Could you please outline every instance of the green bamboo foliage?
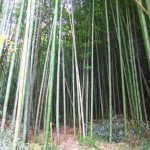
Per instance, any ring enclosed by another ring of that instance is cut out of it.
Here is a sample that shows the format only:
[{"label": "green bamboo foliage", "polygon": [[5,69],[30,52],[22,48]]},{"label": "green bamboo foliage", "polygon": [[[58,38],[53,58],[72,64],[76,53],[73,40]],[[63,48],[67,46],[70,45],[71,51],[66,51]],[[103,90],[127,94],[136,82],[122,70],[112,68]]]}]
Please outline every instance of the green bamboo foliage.
[{"label": "green bamboo foliage", "polygon": [[[12,54],[10,69],[8,78],[6,92],[5,97],[5,101],[3,111],[2,123],[1,126],[3,130],[5,125],[6,120],[7,108],[8,104],[9,96],[11,85],[13,73],[14,68],[15,64],[16,53],[17,51],[16,52]],[[16,35],[14,44],[14,48],[16,51],[18,44],[19,35],[21,24],[22,19],[24,4],[24,0],[23,0],[21,5],[21,9],[18,23],[16,31]]]},{"label": "green bamboo foliage", "polygon": [[[3,33],[5,37],[4,38],[5,40],[6,36],[6,34],[5,36],[6,32],[5,27],[7,19],[8,15],[7,17],[9,9],[10,0],[6,1],[5,0],[3,5],[5,6],[3,10],[3,14],[2,21],[0,28],[0,32],[3,36]],[[0,57],[1,59],[4,44],[4,40],[3,40],[1,44],[0,42]]]},{"label": "green bamboo foliage", "polygon": [[[5,6],[2,12],[2,16],[0,30],[1,41],[0,44],[0,59],[2,59],[3,53],[7,52],[5,51],[4,50],[4,45],[6,40],[10,38],[9,37],[7,33],[5,32],[7,31],[6,26],[7,19],[9,15],[8,13],[9,11],[10,1],[4,1],[3,6]],[[2,71],[0,73],[1,78],[0,81],[0,95],[2,95],[4,90],[4,86],[6,78],[6,73],[7,65],[6,61],[8,60],[5,58],[4,58],[2,64],[1,63],[0,68]],[[2,69],[3,66],[3,71]]]},{"label": "green bamboo foliage", "polygon": [[[133,1],[125,0],[121,1],[117,0],[94,1],[66,1],[60,0],[50,1],[46,0],[44,1],[26,0],[18,1],[14,0],[0,1],[0,98],[0,118],[3,111],[1,127],[4,131],[7,123],[11,122],[10,128],[15,131],[13,146],[14,150],[18,148],[19,138],[23,141],[23,147],[28,141],[28,133],[32,127],[36,136],[39,130],[44,130],[44,142],[43,149],[46,150],[53,146],[53,139],[57,144],[61,143],[61,132],[62,126],[64,131],[64,139],[67,140],[67,130],[70,126],[73,130],[74,139],[81,138],[85,140],[86,137],[95,138],[95,123],[103,122],[109,125],[108,129],[109,134],[108,139],[110,143],[114,141],[115,119],[118,119],[118,115],[122,115],[122,122],[124,122],[124,140],[128,141],[128,136],[130,129],[130,120],[138,136],[142,135],[141,124],[142,126],[145,122],[148,128],[149,118],[149,106],[150,92],[149,81],[150,49],[149,32],[148,28],[150,12],[149,0],[139,0],[139,3]],[[16,51],[10,54],[10,48],[8,42],[14,42],[11,48]],[[6,119],[12,112],[12,120]],[[52,137],[55,132],[56,136]],[[56,128],[51,128],[56,125]]]}]

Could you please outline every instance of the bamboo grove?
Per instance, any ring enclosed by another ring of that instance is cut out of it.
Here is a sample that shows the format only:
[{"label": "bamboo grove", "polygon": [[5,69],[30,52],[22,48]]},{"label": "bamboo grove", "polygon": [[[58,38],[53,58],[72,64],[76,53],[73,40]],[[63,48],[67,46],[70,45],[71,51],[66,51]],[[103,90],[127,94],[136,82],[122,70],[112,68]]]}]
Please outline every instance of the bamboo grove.
[{"label": "bamboo grove", "polygon": [[44,130],[44,144],[43,149],[46,150],[51,139],[49,135],[52,131],[52,125],[56,124],[57,139],[59,144],[59,132],[60,126],[64,126],[64,138],[66,138],[66,126],[71,126],[74,130],[74,138],[79,136],[84,138],[88,136],[92,137],[93,122],[97,120],[105,120],[108,116],[110,125],[109,143],[112,141],[112,132],[113,128],[112,124],[114,115],[123,114],[124,120],[125,140],[128,140],[128,120],[132,120],[137,134],[140,136],[140,124],[143,122],[148,125],[150,118],[150,20],[150,0],[54,0],[0,0],[0,81],[1,129],[5,130],[9,121],[9,127],[15,132],[13,144],[13,150],[17,148],[18,139],[22,138],[25,144],[28,140],[28,132],[31,125],[34,130],[35,135],[39,129]]}]

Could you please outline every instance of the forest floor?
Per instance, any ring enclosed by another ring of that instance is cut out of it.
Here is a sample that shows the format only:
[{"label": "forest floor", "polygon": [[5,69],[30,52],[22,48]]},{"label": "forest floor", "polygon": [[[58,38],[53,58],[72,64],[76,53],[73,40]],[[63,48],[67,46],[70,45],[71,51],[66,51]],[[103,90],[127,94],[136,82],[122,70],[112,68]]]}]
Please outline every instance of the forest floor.
[{"label": "forest floor", "polygon": [[[129,145],[129,143],[122,142],[109,144],[108,142],[102,141],[95,141],[93,144],[92,139],[90,144],[90,141],[91,140],[82,142],[78,139],[74,139],[73,133],[73,129],[68,127],[67,128],[66,139],[65,139],[63,130],[64,130],[62,126],[60,129],[60,142],[61,143],[57,144],[56,136],[56,132],[54,129],[53,138],[53,144],[54,150],[56,149],[57,150],[97,150],[95,149],[100,150],[141,150],[139,142],[137,138],[133,137],[132,138]],[[44,136],[43,131],[38,131],[37,135],[33,135],[32,129],[31,131],[30,129],[29,138],[29,147],[33,150],[42,150],[42,146],[44,141]],[[150,149],[143,149],[146,150],[150,150]]]},{"label": "forest floor", "polygon": [[[114,142],[111,144],[102,140],[92,140],[89,138],[87,136],[85,140],[84,140],[77,137],[75,140],[73,133],[73,128],[69,128],[67,125],[66,132],[66,138],[65,140],[64,133],[64,127],[62,126],[60,126],[60,140],[59,144],[57,143],[56,136],[56,130],[54,127],[53,132],[53,145],[50,147],[54,147],[47,150],[150,150],[150,130],[145,130],[147,129],[143,128],[142,133],[142,138],[139,138],[133,134],[129,134],[129,141],[127,142],[125,142],[122,140],[117,143]],[[44,134],[43,130],[37,130],[37,134],[35,136],[33,128],[30,127],[28,136],[29,140],[27,146],[28,147],[27,150],[42,150],[42,149],[44,142]],[[10,150],[13,144],[14,131],[11,131],[9,128],[9,124],[7,124],[7,128],[4,132],[0,130],[0,150],[4,150],[3,146],[4,147],[6,147]],[[21,150],[22,150],[22,148],[18,149]],[[21,144],[21,140],[20,138],[20,142]],[[1,125],[1,120],[0,123]]]}]

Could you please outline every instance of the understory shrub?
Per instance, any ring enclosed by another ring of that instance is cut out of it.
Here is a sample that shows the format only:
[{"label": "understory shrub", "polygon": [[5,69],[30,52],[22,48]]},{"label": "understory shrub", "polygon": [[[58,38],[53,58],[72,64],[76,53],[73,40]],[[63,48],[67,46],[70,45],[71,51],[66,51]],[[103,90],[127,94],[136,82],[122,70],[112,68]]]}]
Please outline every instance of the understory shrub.
[{"label": "understory shrub", "polygon": [[[13,146],[14,131],[10,130],[6,129],[8,130],[2,130],[0,127],[0,150],[12,150]],[[20,139],[18,141],[17,150],[28,150],[29,149],[28,146],[23,144]]]},{"label": "understory shrub", "polygon": [[[96,140],[100,140],[109,141],[110,127],[110,123],[108,119],[106,120],[101,124],[94,124],[93,129],[93,138]],[[123,140],[125,134],[124,131],[123,116],[121,115],[117,116],[114,116],[113,119],[113,129],[112,138],[112,142],[116,142],[117,143]]]}]

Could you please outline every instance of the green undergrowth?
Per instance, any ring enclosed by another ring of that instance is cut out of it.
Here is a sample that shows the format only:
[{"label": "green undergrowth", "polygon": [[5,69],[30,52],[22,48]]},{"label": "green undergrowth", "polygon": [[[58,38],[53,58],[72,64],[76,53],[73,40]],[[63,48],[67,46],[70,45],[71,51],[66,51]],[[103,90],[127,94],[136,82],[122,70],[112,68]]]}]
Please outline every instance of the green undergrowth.
[{"label": "green undergrowth", "polygon": [[[112,142],[117,143],[122,142],[126,142],[125,137],[124,120],[122,115],[117,115],[119,116],[113,116],[112,131]],[[95,140],[108,142],[109,141],[110,127],[110,123],[108,119],[105,119],[103,123],[94,123],[93,126],[93,139]],[[128,141],[133,140],[133,136],[135,140],[140,140],[142,138],[150,138],[150,130],[145,123],[141,124],[139,128],[141,133],[142,134],[138,135],[134,127],[133,122],[132,120],[128,121],[128,136],[130,137]],[[90,135],[90,127],[89,125],[88,131],[88,135]]]},{"label": "green undergrowth", "polygon": [[[0,150],[12,150],[13,149],[13,145],[14,131],[8,129],[6,130],[2,130],[0,127]],[[28,150],[28,145],[26,144],[27,145],[23,144],[23,143],[20,138],[19,140],[18,138],[17,150]]]},{"label": "green undergrowth", "polygon": [[95,141],[88,137],[84,138],[79,138],[78,140],[80,145],[83,145],[89,147],[95,148],[96,150],[100,150],[102,149],[98,148],[95,142]]},{"label": "green undergrowth", "polygon": [[[100,124],[96,123],[93,125],[93,139],[101,141],[101,140],[104,141],[108,142],[109,141],[110,127],[110,123],[108,119],[105,119],[103,123]],[[123,116],[121,115],[117,116],[114,116],[113,119],[113,128],[112,126],[113,130],[112,137],[112,142],[118,143],[124,140],[125,133],[124,131],[124,127]]]},{"label": "green undergrowth", "polygon": [[[150,150],[150,130],[145,124],[141,124],[141,133],[140,137],[137,136],[134,130],[134,128],[132,124],[132,121],[129,125],[129,141],[127,142],[125,142],[124,137],[124,128],[123,123],[121,115],[120,117],[114,118],[113,119],[113,141],[112,145],[117,148],[124,149],[122,148],[126,147],[126,149],[146,150]],[[83,138],[79,138],[78,141],[80,145],[82,150],[103,150],[98,146],[99,144],[99,142],[107,143],[108,145],[109,135],[109,122],[110,121],[106,120],[102,123],[94,123],[93,128],[93,139],[90,138],[90,134],[87,135],[85,139]],[[23,144],[22,139],[18,139],[18,141],[17,150],[29,150],[27,149],[34,150],[42,150],[43,144],[43,140],[41,140],[41,138],[39,134],[35,134],[37,135],[33,135],[32,140],[30,140],[30,142],[26,144]],[[14,131],[13,131],[9,129],[3,130],[2,131],[0,127],[0,150],[10,149],[11,150],[13,146]],[[47,150],[56,150],[59,148],[52,146],[54,145],[49,144]],[[87,132],[90,133],[90,132],[91,131]]]},{"label": "green undergrowth", "polygon": [[139,150],[150,150],[150,138],[145,138],[140,141],[140,145],[141,145]]},{"label": "green undergrowth", "polygon": [[[124,120],[122,115],[116,115],[118,116],[113,115],[112,134],[112,144],[113,142],[115,146],[118,147],[123,144],[123,146],[127,147],[127,149],[131,149],[146,150],[150,150],[150,129],[148,128],[150,125],[144,124],[146,123],[141,123],[139,127],[140,132],[140,136],[139,133],[138,135],[134,127],[133,122],[132,120],[128,120],[128,136],[129,138],[126,142],[125,138],[124,125]],[[96,141],[109,143],[110,125],[109,119],[108,118],[103,121],[105,122],[100,121],[98,122],[94,122],[93,127],[93,140]],[[90,136],[90,124],[87,124],[87,128],[88,132],[87,136],[91,137]]]}]

